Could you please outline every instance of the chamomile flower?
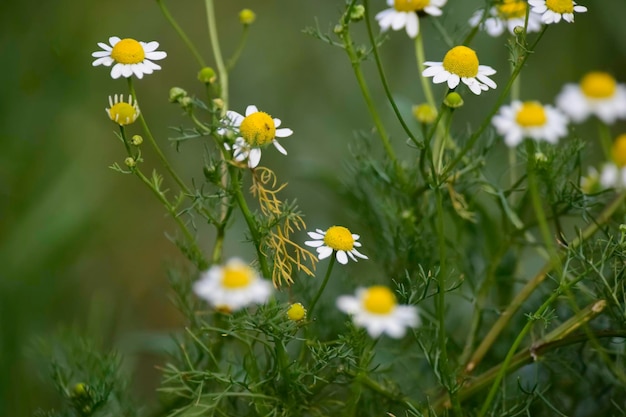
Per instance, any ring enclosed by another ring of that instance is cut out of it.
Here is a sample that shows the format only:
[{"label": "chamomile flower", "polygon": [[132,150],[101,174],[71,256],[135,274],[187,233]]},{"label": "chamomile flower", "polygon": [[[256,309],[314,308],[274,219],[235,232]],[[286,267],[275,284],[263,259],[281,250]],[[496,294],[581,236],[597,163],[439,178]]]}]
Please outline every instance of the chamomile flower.
[{"label": "chamomile flower", "polygon": [[419,30],[419,19],[418,14],[426,14],[439,17],[442,13],[441,8],[446,4],[447,0],[387,0],[387,4],[390,8],[379,12],[375,17],[379,24],[382,31],[386,31],[390,28],[396,31],[404,28],[409,37],[413,38],[417,37]]},{"label": "chamomile flower", "polygon": [[330,256],[335,252],[337,261],[342,264],[348,264],[348,256],[357,263],[357,257],[364,259],[368,259],[368,257],[360,253],[356,248],[362,246],[358,240],[360,236],[356,234],[352,234],[346,227],[340,226],[333,226],[325,231],[318,229],[314,232],[308,232],[309,237],[315,240],[305,242],[305,245],[316,248],[318,254],[318,258],[322,260]]},{"label": "chamomile flower", "polygon": [[162,68],[151,61],[164,59],[167,55],[165,52],[155,50],[160,46],[158,42],[154,41],[146,43],[129,38],[121,39],[118,37],[110,37],[109,40],[110,45],[102,42],[97,43],[103,50],[92,53],[92,56],[97,59],[93,61],[92,66],[103,65],[107,67],[113,65],[111,72],[111,78],[116,79],[121,76],[128,78],[134,74],[137,78],[141,79],[144,74],[150,74],[154,71]]},{"label": "chamomile flower", "polygon": [[562,92],[557,96],[556,101],[557,106],[575,122],[579,123],[585,120],[591,115],[595,115],[606,124],[612,124],[618,119],[626,118],[626,85],[617,83],[615,79],[609,74],[604,72],[590,72],[585,75],[579,84],[566,84],[563,88]]},{"label": "chamomile flower", "polygon": [[[481,29],[486,31],[491,37],[498,37],[506,30],[513,34],[516,27],[525,27],[526,15],[528,6],[525,0],[505,0],[501,3],[499,3],[487,10],[484,9],[476,11],[469,20],[469,24],[473,27],[480,25]],[[537,32],[542,28],[541,16],[530,11],[528,18],[528,23],[526,28],[528,33]],[[483,15],[488,12],[487,18]]]},{"label": "chamomile flower", "polygon": [[495,89],[498,85],[488,77],[497,72],[491,67],[479,64],[479,60],[475,51],[465,46],[456,46],[448,51],[445,56],[443,62],[432,62],[428,61],[423,64],[428,67],[421,73],[425,77],[433,77],[433,83],[438,84],[446,82],[449,88],[453,89],[457,87],[461,81],[476,95],[480,95],[482,91],[486,91],[490,88]]},{"label": "chamomile flower", "polygon": [[215,265],[202,274],[201,278],[193,284],[193,289],[196,294],[217,309],[229,312],[238,310],[252,304],[261,304],[267,301],[272,292],[272,285],[267,281],[261,278],[255,270],[239,258],[232,258],[224,265]]},{"label": "chamomile flower", "polygon": [[546,141],[555,145],[559,138],[567,135],[567,117],[557,109],[549,105],[543,105],[538,102],[532,101],[523,102],[515,101],[510,105],[506,105],[501,107],[498,114],[493,117],[492,122],[498,133],[503,136],[506,144],[510,147],[514,147],[523,141],[524,138],[529,138],[538,141]]},{"label": "chamomile flower", "polygon": [[572,0],[528,0],[528,4],[532,7],[531,11],[540,15],[541,15],[541,21],[545,24],[559,23],[562,19],[567,22],[572,23],[574,22],[574,12],[579,13],[587,12],[587,8],[578,4]]},{"label": "chamomile flower", "polygon": [[600,184],[605,188],[617,188],[622,189],[626,188],[626,134],[619,135],[613,144],[611,151],[612,162],[605,164],[602,168],[600,176]]},{"label": "chamomile flower", "polygon": [[394,338],[400,338],[405,335],[407,327],[417,327],[420,323],[416,307],[405,305],[398,305],[396,298],[392,291],[384,286],[374,286],[367,288],[358,288],[355,296],[340,296],[337,300],[337,307],[342,311],[352,316],[352,320],[357,327],[365,328],[372,338],[376,338],[384,333]]},{"label": "chamomile flower", "polygon": [[104,109],[111,120],[121,126],[125,126],[134,123],[139,116],[140,112],[136,100],[135,102],[130,94],[128,97],[128,101],[124,101],[122,93],[118,96],[116,93],[113,97],[109,96],[109,106],[111,107]]},{"label": "chamomile flower", "polygon": [[226,148],[233,151],[233,158],[238,162],[248,161],[248,166],[253,169],[259,164],[261,157],[261,147],[271,143],[282,154],[287,155],[287,151],[279,144],[276,138],[283,138],[293,135],[293,130],[286,128],[277,129],[281,124],[281,120],[276,118],[272,118],[269,114],[259,111],[257,107],[253,105],[249,105],[246,109],[245,116],[233,111],[228,111],[224,121],[225,127],[218,129],[218,134],[225,135],[228,130],[234,130],[238,135],[233,145],[225,144]]}]

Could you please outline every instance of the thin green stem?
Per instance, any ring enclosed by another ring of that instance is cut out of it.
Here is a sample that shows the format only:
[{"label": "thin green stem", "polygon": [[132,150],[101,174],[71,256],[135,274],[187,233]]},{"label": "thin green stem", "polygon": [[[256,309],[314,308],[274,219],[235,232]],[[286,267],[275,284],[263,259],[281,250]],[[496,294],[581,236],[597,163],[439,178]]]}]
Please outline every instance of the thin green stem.
[{"label": "thin green stem", "polygon": [[245,46],[249,33],[249,25],[244,25],[242,34],[238,45],[235,51],[228,61],[226,68],[229,71],[233,69],[241,54]]},{"label": "thin green stem", "polygon": [[224,114],[229,107],[228,80],[228,71],[224,63],[218,38],[217,27],[214,5],[214,0],[205,0],[205,3],[210,40],[211,46],[216,64],[220,86],[220,96],[223,102],[222,115]]},{"label": "thin green stem", "polygon": [[608,125],[600,120],[598,120],[598,132],[604,156],[607,161],[612,161],[612,153],[611,151],[613,143],[610,130]]},{"label": "thin green stem", "polygon": [[[524,302],[546,278],[548,273],[553,269],[553,261],[549,260],[534,278],[527,282],[525,286],[519,291],[485,336],[465,367],[465,372],[469,373],[473,371],[499,336],[501,332],[505,329],[515,313],[521,306]],[[626,192],[622,192],[609,204],[605,208],[595,220],[581,232],[579,236],[574,239],[569,243],[568,247],[572,250],[576,249],[596,232],[603,225],[610,219],[613,214],[623,203],[626,199]],[[560,254],[561,260],[566,256],[565,252]]]},{"label": "thin green stem", "polygon": [[431,85],[428,79],[422,75],[422,74],[425,69],[424,61],[425,63],[425,55],[424,50],[423,39],[421,31],[420,31],[415,39],[415,51],[420,81],[422,85],[423,92],[427,102],[433,109],[437,108],[432,91]]},{"label": "thin green stem", "polygon": [[[139,114],[139,119],[143,129],[152,147],[168,172],[184,193],[188,196],[192,195],[190,191],[184,182],[174,170],[157,143],[148,126],[142,113]],[[132,77],[127,78],[130,92],[134,100],[136,101],[137,97],[132,80]]]},{"label": "thin green stem", "polygon": [[365,9],[365,20],[369,39],[372,46],[372,50],[379,75],[384,90],[388,100],[391,105],[396,117],[407,135],[408,135],[411,141],[419,148],[421,145],[413,133],[404,120],[394,99],[390,89],[382,66],[382,62],[378,51],[378,47],[374,36],[369,17],[369,9],[368,0],[364,0],[363,2]]},{"label": "thin green stem", "polygon": [[184,43],[188,48],[200,66],[201,67],[207,67],[204,60],[186,34],[178,24],[169,11],[166,7],[163,0],[156,0],[162,12],[166,19],[172,26]]},{"label": "thin green stem", "polygon": [[329,279],[336,261],[335,253],[331,254],[329,265],[324,278],[321,285],[316,294],[311,302],[308,312],[309,317],[313,317],[313,312],[316,305],[325,289],[326,286],[329,281]]}]

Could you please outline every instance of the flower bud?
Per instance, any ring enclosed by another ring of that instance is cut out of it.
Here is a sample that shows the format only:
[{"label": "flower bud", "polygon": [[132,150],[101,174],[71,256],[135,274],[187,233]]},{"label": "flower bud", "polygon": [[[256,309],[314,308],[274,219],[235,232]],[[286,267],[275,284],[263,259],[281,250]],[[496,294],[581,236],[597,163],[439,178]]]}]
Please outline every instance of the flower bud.
[{"label": "flower bud", "polygon": [[141,145],[143,143],[143,139],[142,136],[138,135],[133,135],[130,141],[132,145],[137,146]]},{"label": "flower bud", "polygon": [[423,124],[432,124],[436,120],[438,113],[436,108],[426,103],[421,104],[412,107],[412,113],[416,120]]},{"label": "flower bud", "polygon": [[354,22],[355,22],[359,21],[363,19],[365,15],[365,9],[363,5],[359,4],[353,6],[350,11],[350,20]]},{"label": "flower bud", "polygon": [[293,303],[289,308],[287,312],[287,315],[290,321],[300,321],[306,318],[307,311],[306,310],[301,303]]},{"label": "flower bud", "polygon": [[334,27],[333,32],[338,35],[342,34],[344,29],[343,26],[338,24]]},{"label": "flower bud", "polygon": [[458,108],[462,106],[463,106],[464,102],[460,94],[456,93],[457,92],[453,92],[448,94],[444,100],[444,104],[448,107],[454,109]]},{"label": "flower bud", "polygon": [[197,76],[198,80],[203,83],[207,84],[211,84],[215,82],[217,78],[216,74],[213,68],[209,67],[203,67],[199,72]]},{"label": "flower bud", "polygon": [[240,11],[239,15],[239,19],[241,23],[245,26],[247,26],[251,24],[255,21],[256,17],[256,15],[252,10],[248,9],[244,9]]},{"label": "flower bud", "polygon": [[169,92],[169,101],[172,103],[178,102],[182,98],[187,96],[187,92],[183,89],[178,87],[172,87]]},{"label": "flower bud", "polygon": [[132,157],[129,157],[125,158],[124,162],[127,167],[132,168],[136,166],[136,160]]}]

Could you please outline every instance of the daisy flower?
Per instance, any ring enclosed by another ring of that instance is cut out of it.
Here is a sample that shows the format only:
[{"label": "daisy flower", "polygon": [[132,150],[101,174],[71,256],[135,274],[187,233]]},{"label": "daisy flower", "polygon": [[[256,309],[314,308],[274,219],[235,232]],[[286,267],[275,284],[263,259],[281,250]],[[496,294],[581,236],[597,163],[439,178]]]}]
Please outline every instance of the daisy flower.
[{"label": "daisy flower", "polygon": [[417,327],[420,323],[416,307],[405,305],[398,305],[396,298],[392,291],[384,286],[374,286],[367,288],[358,288],[355,296],[340,296],[336,303],[340,310],[352,316],[352,320],[357,327],[365,328],[372,338],[376,338],[384,333],[394,338],[400,338],[405,335],[407,327]]},{"label": "daisy flower", "polygon": [[111,120],[121,126],[129,125],[135,122],[140,113],[136,100],[135,102],[130,94],[126,103],[123,98],[123,94],[117,95],[112,96],[114,97],[109,96],[109,108],[104,109]]},{"label": "daisy flower", "polygon": [[229,312],[235,311],[254,303],[261,304],[267,301],[272,292],[272,287],[269,282],[261,278],[255,270],[238,258],[232,258],[223,266],[215,265],[202,274],[201,278],[193,284],[193,289],[196,294],[217,309]]},{"label": "daisy flower", "polygon": [[605,188],[619,188],[621,189],[626,188],[626,134],[622,134],[616,138],[611,150],[611,156],[613,161],[604,165],[600,175],[600,184]]},{"label": "daisy flower", "polygon": [[579,123],[583,121],[593,114],[607,124],[612,124],[619,118],[626,118],[626,85],[617,83],[615,79],[607,73],[603,72],[590,72],[585,75],[579,84],[566,84],[563,88],[562,92],[557,96],[556,101],[557,106],[575,122]]},{"label": "daisy flower", "polygon": [[523,141],[524,138],[530,138],[539,141],[543,140],[556,145],[559,138],[567,135],[567,117],[557,109],[548,105],[544,106],[538,102],[532,101],[523,102],[515,101],[510,105],[501,107],[498,114],[493,117],[492,122],[498,133],[503,136],[506,144],[510,147],[516,146]]},{"label": "daisy flower", "polygon": [[[491,37],[498,37],[507,29],[512,35],[516,27],[525,27],[526,15],[528,6],[525,0],[505,0],[501,3],[499,3],[487,10],[484,9],[476,11],[469,21],[469,24],[473,27],[480,25],[480,29],[485,30]],[[530,12],[526,29],[528,33],[540,31],[542,24],[540,15]],[[488,13],[487,17],[483,20],[485,13]]]},{"label": "daisy flower", "polygon": [[495,82],[488,77],[496,73],[494,69],[488,66],[483,65],[479,65],[479,60],[474,50],[464,46],[456,46],[448,51],[445,56],[443,62],[425,62],[424,65],[428,67],[421,73],[425,77],[433,77],[433,82],[436,84],[447,82],[448,87],[452,89],[456,88],[461,81],[468,86],[474,94],[480,95],[482,91],[486,91],[490,88],[495,89],[497,86]]},{"label": "daisy flower", "polygon": [[228,130],[234,130],[238,135],[233,145],[225,144],[226,148],[233,151],[233,158],[238,162],[248,161],[248,166],[253,169],[259,164],[261,157],[261,147],[271,142],[280,153],[287,155],[287,151],[279,144],[276,138],[290,137],[293,133],[292,129],[284,128],[277,129],[281,124],[281,120],[276,118],[272,118],[269,114],[259,111],[255,105],[249,105],[246,109],[245,116],[233,111],[227,111],[224,123],[226,126],[217,130],[218,134],[225,135]]},{"label": "daisy flower", "polygon": [[134,74],[137,78],[141,79],[144,74],[150,74],[154,71],[162,68],[158,65],[151,61],[164,59],[167,55],[165,52],[156,50],[160,44],[155,41],[145,43],[130,38],[122,39],[118,37],[110,37],[109,40],[110,45],[102,42],[97,43],[103,50],[92,53],[92,56],[97,59],[93,61],[92,66],[103,65],[107,67],[113,65],[111,72],[111,78],[116,79],[121,76],[128,78]]},{"label": "daisy flower", "polygon": [[379,12],[375,17],[379,24],[382,31],[386,31],[390,28],[396,31],[404,28],[409,37],[413,38],[417,37],[419,30],[419,22],[418,13],[439,16],[442,14],[441,8],[446,4],[447,0],[387,0],[387,4],[390,8]]},{"label": "daisy flower", "polygon": [[360,236],[356,234],[352,234],[346,227],[338,226],[333,226],[325,231],[318,229],[314,232],[308,232],[309,237],[315,240],[305,242],[305,245],[316,248],[319,260],[322,260],[328,257],[334,252],[336,252],[336,258],[339,263],[344,264],[348,264],[348,257],[357,262],[356,256],[363,259],[368,259],[368,257],[360,253],[356,248],[362,246],[358,240]]},{"label": "daisy flower", "polygon": [[579,5],[575,2],[571,0],[528,0],[528,4],[532,7],[531,11],[540,14],[543,23],[548,24],[559,23],[562,19],[570,23],[574,23],[574,12],[579,13],[587,12],[587,7]]}]

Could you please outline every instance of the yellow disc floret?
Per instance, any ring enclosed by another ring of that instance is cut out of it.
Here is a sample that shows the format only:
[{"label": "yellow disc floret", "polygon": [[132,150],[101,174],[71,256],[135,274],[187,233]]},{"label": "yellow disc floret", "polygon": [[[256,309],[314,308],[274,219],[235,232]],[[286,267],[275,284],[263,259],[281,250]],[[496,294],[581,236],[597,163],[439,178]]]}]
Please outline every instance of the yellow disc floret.
[{"label": "yellow disc floret", "polygon": [[519,18],[525,17],[526,14],[527,4],[525,1],[519,0],[504,0],[503,3],[496,5],[499,15],[506,19]]},{"label": "yellow disc floret", "polygon": [[626,167],[626,134],[621,134],[623,135],[618,136],[615,141],[612,148],[612,152],[611,152],[614,163],[621,168],[622,167]]},{"label": "yellow disc floret", "polygon": [[546,0],[546,6],[551,10],[556,13],[564,14],[565,13],[573,13],[574,9],[574,5],[572,0]]},{"label": "yellow disc floret", "polygon": [[536,102],[524,102],[521,107],[518,111],[516,117],[516,121],[518,125],[529,128],[532,127],[537,127],[545,125],[547,118],[545,111],[543,107],[540,103]]},{"label": "yellow disc floret", "polygon": [[276,129],[275,124],[270,115],[264,112],[256,112],[245,117],[240,126],[240,132],[242,137],[252,146],[261,146],[270,143],[275,139]]},{"label": "yellow disc floret", "polygon": [[402,12],[420,11],[430,4],[430,0],[394,0],[394,6],[395,10]]},{"label": "yellow disc floret", "polygon": [[307,311],[306,310],[301,303],[293,303],[289,308],[287,312],[287,315],[290,321],[299,321],[303,320],[306,316]]},{"label": "yellow disc floret", "polygon": [[111,52],[111,57],[117,62],[124,64],[135,64],[143,62],[145,57],[145,52],[141,44],[133,39],[127,38],[119,41],[113,48]]},{"label": "yellow disc floret", "polygon": [[222,282],[223,286],[231,289],[235,289],[245,287],[249,285],[255,275],[254,270],[250,267],[244,264],[231,264],[227,265],[223,268],[222,275]]},{"label": "yellow disc floret", "polygon": [[455,74],[461,77],[468,78],[475,77],[478,73],[479,62],[475,51],[465,46],[457,46],[448,51],[443,60],[443,66],[445,70],[453,74]]},{"label": "yellow disc floret", "polygon": [[340,226],[332,226],[327,230],[324,238],[324,242],[326,245],[334,250],[351,251],[354,247],[354,239],[351,233],[347,228]]},{"label": "yellow disc floret", "polygon": [[366,290],[363,299],[363,306],[367,311],[371,313],[385,315],[390,313],[396,305],[396,300],[395,296],[390,289],[384,286],[372,286]]},{"label": "yellow disc floret", "polygon": [[605,99],[613,96],[616,90],[617,86],[616,80],[610,75],[604,72],[590,72],[583,77],[580,83],[580,87],[585,96],[595,99]]}]

